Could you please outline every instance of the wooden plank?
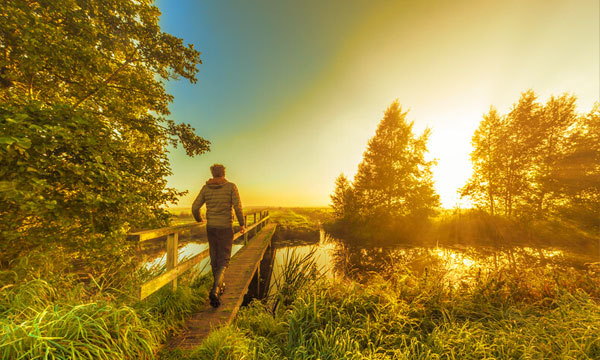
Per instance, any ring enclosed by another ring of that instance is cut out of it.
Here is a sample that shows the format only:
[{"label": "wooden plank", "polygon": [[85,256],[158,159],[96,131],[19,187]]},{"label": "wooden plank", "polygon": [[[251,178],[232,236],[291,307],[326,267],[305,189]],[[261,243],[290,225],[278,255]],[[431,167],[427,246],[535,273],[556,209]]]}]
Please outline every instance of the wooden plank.
[{"label": "wooden plank", "polygon": [[199,263],[209,255],[209,250],[207,249],[202,252],[194,256],[188,260],[184,262],[177,265],[174,269],[170,270],[151,280],[141,285],[139,297],[140,301],[161,288],[195,265]]},{"label": "wooden plank", "polygon": [[232,259],[224,279],[226,290],[221,299],[221,306],[216,309],[207,304],[202,310],[192,316],[186,323],[184,330],[180,335],[169,340],[167,345],[171,348],[180,348],[189,349],[199,345],[212,329],[232,321],[242,303],[251,281],[258,268],[265,251],[268,247],[277,224],[273,224],[268,226],[256,236],[249,241],[248,245],[238,251]]},{"label": "wooden plank", "polygon": [[192,223],[162,228],[142,231],[131,233],[127,235],[127,240],[141,242],[153,239],[174,233],[177,233],[186,230],[192,230],[190,229],[205,227],[207,223],[204,222],[200,223]]}]

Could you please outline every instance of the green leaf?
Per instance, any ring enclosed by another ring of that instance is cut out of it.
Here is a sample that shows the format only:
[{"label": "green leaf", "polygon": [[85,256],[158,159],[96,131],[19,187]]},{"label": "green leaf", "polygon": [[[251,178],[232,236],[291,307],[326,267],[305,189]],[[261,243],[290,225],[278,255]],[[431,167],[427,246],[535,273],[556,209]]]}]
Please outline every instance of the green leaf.
[{"label": "green leaf", "polygon": [[0,144],[6,144],[10,145],[16,142],[16,139],[12,137],[0,137]]},{"label": "green leaf", "polygon": [[15,190],[15,183],[11,181],[0,181],[0,191],[3,192]]}]

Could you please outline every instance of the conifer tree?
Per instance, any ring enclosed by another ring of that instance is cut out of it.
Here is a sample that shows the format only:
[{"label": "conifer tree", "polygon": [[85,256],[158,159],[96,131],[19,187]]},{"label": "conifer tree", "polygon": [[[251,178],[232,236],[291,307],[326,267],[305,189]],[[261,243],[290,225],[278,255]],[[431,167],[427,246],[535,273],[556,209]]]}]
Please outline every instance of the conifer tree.
[{"label": "conifer tree", "polygon": [[335,217],[339,219],[346,218],[350,217],[355,209],[354,208],[354,197],[352,185],[348,180],[346,176],[342,172],[336,179],[335,184],[335,188],[334,193],[330,195],[331,201],[331,205],[334,212]]},{"label": "conifer tree", "polygon": [[369,140],[368,145],[354,180],[355,196],[361,213],[367,215],[379,215],[395,217],[411,215],[425,217],[433,213],[434,209],[439,203],[439,196],[434,192],[431,168],[434,162],[425,160],[426,146],[431,129],[426,129],[422,135],[416,138],[413,132],[413,123],[406,120],[407,111],[403,113],[398,101],[394,101],[385,112],[384,116],[377,128],[375,136]]}]

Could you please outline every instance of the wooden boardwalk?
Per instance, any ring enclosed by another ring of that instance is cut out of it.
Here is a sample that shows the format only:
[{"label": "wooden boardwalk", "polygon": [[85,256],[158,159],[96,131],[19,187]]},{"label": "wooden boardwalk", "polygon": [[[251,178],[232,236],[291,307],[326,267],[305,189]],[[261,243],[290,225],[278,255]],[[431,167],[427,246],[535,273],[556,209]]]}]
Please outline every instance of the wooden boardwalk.
[{"label": "wooden boardwalk", "polygon": [[226,290],[221,299],[221,306],[215,309],[208,304],[198,312],[192,315],[187,321],[183,332],[176,337],[171,338],[166,345],[170,348],[191,349],[199,345],[206,336],[214,329],[222,325],[226,325],[232,321],[243,301],[252,279],[257,272],[262,258],[271,242],[271,238],[276,228],[276,224],[268,224],[242,248],[234,255],[225,274],[224,279]]}]

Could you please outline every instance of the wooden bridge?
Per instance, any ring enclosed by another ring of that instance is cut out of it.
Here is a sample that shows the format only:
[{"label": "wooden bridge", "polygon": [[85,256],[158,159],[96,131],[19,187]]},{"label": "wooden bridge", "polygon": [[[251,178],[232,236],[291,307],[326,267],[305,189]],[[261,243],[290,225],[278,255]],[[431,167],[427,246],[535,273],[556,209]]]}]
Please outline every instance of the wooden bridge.
[{"label": "wooden bridge", "polygon": [[[233,256],[224,278],[226,290],[221,299],[221,306],[215,309],[207,303],[200,311],[192,315],[187,321],[182,333],[178,336],[170,339],[167,344],[170,348],[178,348],[189,349],[199,345],[211,330],[231,322],[242,304],[247,293],[257,296],[268,290],[272,263],[269,258],[274,253],[270,243],[277,224],[269,224],[270,217],[267,210],[244,216],[247,222],[248,217],[255,219],[246,229],[245,234],[238,233],[234,234],[234,243],[240,243],[244,246]],[[139,291],[139,299],[143,299],[168,284],[175,289],[177,285],[177,277],[199,263],[208,256],[208,249],[196,255],[182,263],[178,264],[178,244],[179,234],[185,231],[205,227],[205,223],[194,223],[132,233],[127,236],[132,241],[142,242],[166,236],[167,252],[167,272],[141,285]]]}]

